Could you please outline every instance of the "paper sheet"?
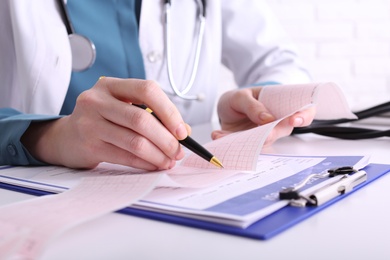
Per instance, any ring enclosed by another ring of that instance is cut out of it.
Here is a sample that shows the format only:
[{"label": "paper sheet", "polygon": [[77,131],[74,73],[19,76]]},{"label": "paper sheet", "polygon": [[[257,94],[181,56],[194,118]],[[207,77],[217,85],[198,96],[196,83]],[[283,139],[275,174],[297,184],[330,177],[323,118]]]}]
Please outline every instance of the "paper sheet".
[{"label": "paper sheet", "polygon": [[352,119],[357,117],[351,111],[345,98],[339,87],[333,83],[330,82],[326,83],[315,83],[307,84],[285,85],[275,85],[263,87],[258,98],[277,119],[282,118],[292,113],[300,110],[310,104],[314,105],[316,109],[315,119],[325,120],[330,119],[350,118]]},{"label": "paper sheet", "polygon": [[12,256],[15,259],[37,259],[52,238],[63,230],[109,212],[118,210],[130,205],[152,190],[155,184],[161,176],[157,174],[135,174],[131,175],[93,177],[84,178],[80,184],[73,188],[60,194],[54,195],[49,195],[5,206],[0,208],[0,250],[0,259],[7,259]]},{"label": "paper sheet", "polygon": [[[5,183],[56,193],[62,192],[77,185],[82,178],[104,176],[115,176],[147,173],[146,171],[113,164],[103,163],[94,169],[90,170],[77,170],[59,166],[27,167],[13,167],[9,168],[5,171],[0,171],[0,181]],[[235,170],[222,170],[218,168],[207,169],[178,166],[169,170],[154,172],[162,175],[156,186],[182,187],[191,188],[201,188],[210,186],[237,173]]]},{"label": "paper sheet", "polygon": [[[311,83],[313,84],[289,85],[275,85],[263,87],[258,100],[262,102],[277,119],[276,121],[255,128],[240,132],[234,133],[204,145],[211,153],[221,160],[226,169],[230,169],[252,171],[256,171],[256,161],[268,136],[272,130],[280,121],[297,112],[312,106],[316,106],[316,119],[357,118],[350,110],[344,96],[339,88],[334,83]],[[183,161],[183,165],[187,166],[203,168],[212,168],[213,166],[197,156],[192,154]]]},{"label": "paper sheet", "polygon": [[[167,186],[204,187],[224,180],[242,171],[252,171],[256,169],[257,161],[263,145],[272,129],[284,118],[308,106],[315,105],[317,109],[316,119],[334,119],[342,117],[352,117],[345,100],[337,86],[331,83],[313,84],[282,86],[270,86],[263,89],[259,98],[278,119],[277,121],[245,131],[230,135],[205,145],[208,149],[222,161],[226,169],[222,170],[216,169],[207,162],[195,155],[188,156],[181,165],[169,171],[163,171],[158,174],[138,174],[142,171],[135,171],[111,165],[104,169],[105,165],[95,171],[81,173],[74,170],[53,167],[44,175],[40,174],[36,177],[32,168],[15,168],[13,175],[3,177],[3,181],[26,186],[25,178],[29,179],[29,185],[42,185],[43,189],[61,192],[68,187],[72,188],[58,195],[52,195],[34,199],[0,208],[0,259],[17,256],[32,259],[39,255],[50,240],[66,228],[76,225],[82,222],[119,209],[132,204],[155,187],[160,180],[160,186]],[[85,178],[80,184],[76,185],[81,177],[103,175],[99,177]],[[56,185],[60,179],[65,187]],[[7,168],[8,173],[13,171]]]}]

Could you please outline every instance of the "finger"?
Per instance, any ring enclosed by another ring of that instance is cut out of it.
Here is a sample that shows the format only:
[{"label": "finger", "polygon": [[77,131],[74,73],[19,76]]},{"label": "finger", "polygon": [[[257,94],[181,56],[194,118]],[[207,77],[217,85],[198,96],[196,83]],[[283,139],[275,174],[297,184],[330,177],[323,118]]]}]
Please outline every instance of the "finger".
[{"label": "finger", "polygon": [[186,129],[189,136],[192,134],[192,130],[190,125],[186,124],[185,125]]},{"label": "finger", "polygon": [[289,124],[294,127],[300,127],[307,126],[311,124],[314,118],[316,111],[315,107],[311,107],[309,108],[298,112],[291,116],[289,120]]},{"label": "finger", "polygon": [[271,115],[267,109],[262,103],[257,100],[256,96],[258,96],[259,89],[247,89],[243,90],[239,90],[235,96],[232,101],[232,106],[234,110],[241,113],[250,119],[254,123],[257,125],[265,124],[275,120],[275,117]]},{"label": "finger", "polygon": [[[149,113],[142,109],[131,105],[115,98],[109,94],[97,95],[97,92],[82,93],[78,99],[78,104],[87,109],[92,109],[99,114],[102,118],[115,124],[132,130],[147,138],[148,139],[171,159],[176,159],[181,158],[181,155],[184,154],[177,140],[166,128],[166,127]],[[116,132],[112,128],[111,134]],[[110,143],[116,143],[112,139]]]},{"label": "finger", "polygon": [[111,94],[118,99],[128,102],[139,104],[144,104],[151,108],[171,134],[175,136],[179,140],[185,139],[188,135],[184,122],[180,114],[175,105],[174,105],[156,82],[147,80],[131,79],[120,79],[104,78],[98,81],[107,87]]},{"label": "finger", "polygon": [[128,152],[135,156],[137,158],[141,159],[154,165],[161,169],[168,169],[172,163],[172,160],[178,160],[184,158],[184,151],[180,146],[178,141],[173,138],[174,142],[170,145],[172,145],[172,150],[178,151],[174,158],[169,157],[149,140],[135,132],[123,127],[116,125],[106,122],[108,123],[102,123],[97,131],[99,132],[99,138],[105,142],[111,144]]},{"label": "finger", "polygon": [[163,166],[159,166],[147,161],[146,161],[139,157],[131,153],[126,150],[122,149],[117,146],[107,143],[105,143],[101,148],[99,154],[101,159],[105,162],[123,165],[127,166],[146,170],[151,171],[162,169],[168,169],[172,168],[175,164],[175,160],[170,160],[169,164]]},{"label": "finger", "polygon": [[294,127],[299,127],[306,126],[312,123],[313,120],[316,112],[315,107],[310,107],[310,108],[297,112],[293,115],[283,120],[276,125],[267,138],[265,144],[263,145],[267,146],[270,145],[280,138],[290,135],[292,132]]},{"label": "finger", "polygon": [[[120,125],[132,130],[137,133],[139,137],[143,136],[157,147],[167,156],[172,159],[178,159],[184,154],[178,141],[156,118],[146,111],[144,110],[126,103],[114,101],[106,103],[111,105],[110,108],[99,111],[105,118],[109,118],[114,124]],[[129,130],[121,135],[125,137],[127,132],[128,136],[127,142],[124,143],[127,147],[123,149],[139,149],[141,144],[137,144],[137,142],[145,142],[135,138],[134,133],[131,135]],[[150,146],[146,146],[141,149],[147,149],[144,151],[149,151]],[[130,147],[132,143],[134,147]],[[119,111],[116,113],[113,111]]]},{"label": "finger", "polygon": [[[71,121],[65,124],[71,128],[63,134],[65,142],[59,147],[63,147],[61,151],[66,150],[71,152],[61,156],[61,164],[74,168],[92,168],[101,162],[107,162],[120,164],[149,170],[166,169],[172,168],[176,161],[169,158],[150,142],[148,140],[147,145],[151,144],[151,148],[147,147],[133,148],[137,145],[137,141],[130,144],[130,149],[126,150],[130,139],[129,132],[134,133],[134,132],[125,128],[118,126],[99,117],[89,118],[71,118],[76,116],[74,115],[62,119]],[[133,152],[133,151],[141,152],[139,154]],[[71,141],[78,140],[77,142]]]},{"label": "finger", "polygon": [[[123,149],[119,148],[119,147],[95,138],[95,135],[92,141],[90,140],[82,145],[78,144],[78,148],[69,156],[63,156],[61,163],[63,165],[72,168],[92,168],[96,167],[99,163],[104,162],[119,164],[128,166],[147,170],[151,170],[164,169],[165,167],[158,166],[146,161]],[[174,167],[175,162],[173,159],[170,164],[166,169]]]},{"label": "finger", "polygon": [[277,140],[283,137],[290,135],[293,129],[289,121],[291,119],[287,118],[280,122],[275,126],[267,137],[266,142],[265,140],[264,146],[267,146],[272,144]]}]

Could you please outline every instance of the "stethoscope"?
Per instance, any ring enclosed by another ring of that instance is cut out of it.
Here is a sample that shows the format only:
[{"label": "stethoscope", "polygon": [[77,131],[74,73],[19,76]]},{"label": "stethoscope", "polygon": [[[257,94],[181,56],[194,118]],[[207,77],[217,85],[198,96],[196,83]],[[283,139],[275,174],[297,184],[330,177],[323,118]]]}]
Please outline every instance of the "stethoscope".
[{"label": "stethoscope", "polygon": [[346,126],[339,126],[339,124],[353,122],[382,114],[390,111],[390,102],[387,102],[361,111],[355,112],[357,119],[350,119],[328,120],[315,120],[311,125],[306,127],[296,128],[293,130],[293,134],[315,133],[315,134],[343,139],[353,140],[374,138],[383,137],[390,137],[390,130],[381,130],[364,128],[360,127]]},{"label": "stethoscope", "polygon": [[[196,100],[201,101],[205,98],[203,94],[193,95],[186,95],[193,87],[199,65],[199,61],[202,45],[205,27],[206,9],[206,0],[195,0],[197,4],[198,8],[199,29],[198,33],[194,59],[193,62],[191,75],[184,89],[180,90],[177,86],[173,74],[172,67],[170,27],[171,19],[171,0],[165,0],[164,4],[165,14],[165,43],[166,49],[165,54],[165,58],[167,62],[168,78],[174,95],[186,100]],[[82,35],[75,33],[64,0],[57,0],[59,5],[61,14],[63,17],[69,38],[72,55],[72,70],[78,72],[87,70],[94,64],[96,57],[96,51],[94,43],[88,38]]]},{"label": "stethoscope", "polygon": [[185,100],[195,100],[200,101],[204,100],[204,94],[192,95],[187,95],[187,94],[193,86],[199,65],[199,60],[202,44],[204,33],[206,17],[206,0],[196,0],[198,7],[199,30],[198,33],[196,46],[195,55],[193,62],[191,75],[189,80],[183,90],[179,90],[176,84],[173,76],[172,67],[171,61],[172,61],[171,55],[170,30],[170,16],[171,0],[165,0],[165,40],[166,52],[165,52],[168,70],[168,75],[171,87],[174,92],[174,94]]},{"label": "stethoscope", "polygon": [[65,0],[57,0],[60,10],[62,16],[66,27],[69,39],[72,55],[72,70],[78,72],[84,71],[90,68],[94,64],[96,57],[96,49],[94,43],[88,38],[82,35],[75,33],[74,29],[72,24],[66,7]]}]

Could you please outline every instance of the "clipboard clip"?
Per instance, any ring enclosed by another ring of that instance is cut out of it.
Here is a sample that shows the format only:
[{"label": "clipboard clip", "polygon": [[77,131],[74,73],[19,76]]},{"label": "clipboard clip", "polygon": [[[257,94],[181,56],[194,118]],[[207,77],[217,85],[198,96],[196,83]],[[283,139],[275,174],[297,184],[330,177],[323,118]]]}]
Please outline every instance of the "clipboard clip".
[{"label": "clipboard clip", "polygon": [[[319,206],[340,195],[350,192],[353,188],[367,180],[367,173],[362,170],[357,170],[349,166],[345,166],[326,170],[325,172],[318,174],[311,174],[295,186],[282,189],[279,193],[279,198],[282,200],[290,200],[290,205],[298,207],[313,206]],[[340,178],[335,178],[335,181],[315,190],[307,195],[303,195],[299,190],[312,180],[322,178],[333,178],[337,176]]]}]

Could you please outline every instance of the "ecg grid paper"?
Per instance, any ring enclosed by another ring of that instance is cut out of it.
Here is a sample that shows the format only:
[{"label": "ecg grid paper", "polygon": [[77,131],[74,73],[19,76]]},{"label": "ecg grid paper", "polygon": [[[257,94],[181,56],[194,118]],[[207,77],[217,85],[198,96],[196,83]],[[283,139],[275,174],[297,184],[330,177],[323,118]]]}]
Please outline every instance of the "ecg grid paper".
[{"label": "ecg grid paper", "polygon": [[315,119],[320,119],[324,120],[328,119],[351,118],[356,118],[356,116],[352,113],[344,96],[339,87],[335,84],[331,82],[325,83],[318,83],[289,85],[275,85],[263,87],[258,100],[263,103],[271,113],[278,119],[284,117],[292,112],[301,110],[311,104],[315,105],[316,109]]},{"label": "ecg grid paper", "polygon": [[[216,140],[205,145],[208,150],[221,161],[226,169],[255,171],[258,157],[265,142],[272,130],[280,121],[296,112],[306,109],[312,105],[316,105],[316,114],[315,118],[325,118],[329,119],[346,118],[354,118],[355,116],[350,110],[344,97],[336,84],[332,83],[312,83],[308,84],[280,85],[264,86],[259,96],[259,101],[263,103],[271,113],[278,119],[274,122],[248,130],[232,134]],[[187,166],[201,168],[211,168],[216,167],[195,155],[191,155],[182,161],[182,165]]]},{"label": "ecg grid paper", "polygon": [[[261,101],[278,120],[274,122],[248,130],[231,134],[204,145],[204,147],[220,160],[226,169],[242,170],[247,171],[255,171],[258,157],[266,139],[274,127],[284,118],[312,103],[312,98],[317,84],[307,84],[303,85],[280,85],[264,87],[259,97],[259,101]],[[202,168],[211,168],[216,167],[195,155],[189,155],[181,164],[186,166]]]},{"label": "ecg grid paper", "polygon": [[[126,207],[135,202],[151,191],[160,180],[162,174],[138,174],[110,176],[90,177],[83,179],[80,184],[60,194],[41,197],[5,206],[0,208],[0,259],[36,259],[43,251],[52,238],[68,228],[110,212]],[[208,150],[223,162],[225,167],[223,171],[228,176],[235,173],[226,170],[255,171],[258,159],[264,143],[274,127],[286,117],[312,104],[314,99],[319,102],[326,102],[329,96],[323,97],[317,92],[318,84],[272,86],[264,88],[259,98],[274,115],[279,119],[271,123],[248,130],[228,135],[205,145]],[[181,165],[196,168],[211,169],[215,172],[216,167],[193,153],[183,160]],[[330,93],[329,95],[336,95],[339,99],[332,99],[331,107],[337,114],[331,116],[338,116],[351,113],[345,105],[343,97],[337,90],[335,94]],[[186,176],[176,178],[172,176],[173,181],[190,184]],[[321,88],[337,86],[333,84],[322,84]],[[208,171],[203,177],[204,178],[213,173]],[[196,184],[202,186],[204,182],[196,182]],[[323,106],[325,111],[330,102]],[[209,180],[217,181],[220,176]],[[332,92],[329,88],[324,93]],[[342,109],[340,111],[332,106]],[[193,170],[188,169],[188,174]]]},{"label": "ecg grid paper", "polygon": [[[234,170],[255,171],[259,154],[266,139],[270,132],[278,122],[272,122],[272,123],[241,132],[234,133],[213,141],[204,145],[204,147],[208,150],[222,162],[224,166],[224,169]],[[212,165],[208,162],[197,156],[197,155],[192,154],[183,160],[182,165],[191,167],[202,168],[215,168],[216,166]]]},{"label": "ecg grid paper", "polygon": [[90,177],[84,178],[80,184],[69,190],[59,194],[40,197],[4,206],[0,210],[0,259],[36,259],[43,253],[44,249],[51,240],[65,230],[76,225],[91,219],[120,209],[130,205],[151,191],[160,177],[158,174],[133,174],[129,175],[94,177]]},{"label": "ecg grid paper", "polygon": [[304,85],[275,85],[264,87],[261,92],[259,96],[259,101],[263,103],[266,108],[278,119],[282,118],[291,113],[299,110],[308,105],[313,103],[313,97],[317,87],[320,84],[306,84]]}]

